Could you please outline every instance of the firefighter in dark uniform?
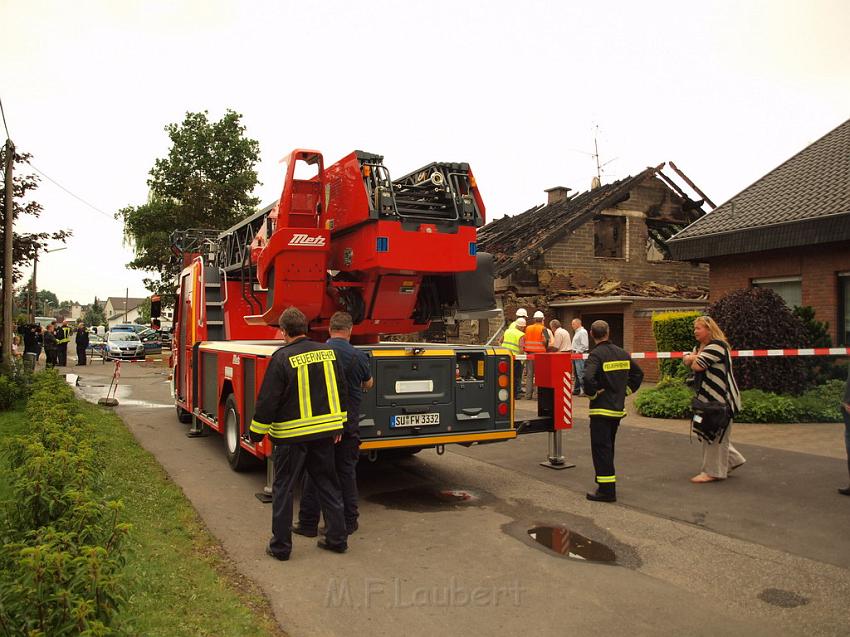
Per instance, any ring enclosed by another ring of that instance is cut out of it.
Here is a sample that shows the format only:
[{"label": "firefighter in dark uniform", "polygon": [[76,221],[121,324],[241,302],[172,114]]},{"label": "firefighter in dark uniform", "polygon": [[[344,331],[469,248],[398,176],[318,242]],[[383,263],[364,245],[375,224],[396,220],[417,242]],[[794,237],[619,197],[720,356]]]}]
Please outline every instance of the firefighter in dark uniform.
[{"label": "firefighter in dark uniform", "polygon": [[282,312],[279,323],[287,343],[272,356],[259,393],[249,435],[255,443],[268,434],[274,445],[273,452],[274,475],[273,486],[272,537],[265,551],[277,560],[288,560],[292,549],[293,489],[300,483],[305,469],[316,488],[327,529],[326,537],[317,541],[320,548],[340,553],[347,551],[347,540],[341,491],[335,469],[335,443],[340,441],[347,415],[346,408],[347,387],[344,370],[334,350],[307,338],[307,319],[299,309],[291,307]]},{"label": "firefighter in dark uniform", "polygon": [[71,339],[71,334],[72,330],[65,319],[61,326],[57,327],[55,332],[57,340],[57,362],[59,366],[67,366],[67,352],[68,344]]},{"label": "firefighter in dark uniform", "polygon": [[587,499],[594,501],[616,502],[616,475],[614,463],[615,438],[620,421],[625,415],[624,402],[627,394],[637,391],[643,379],[643,372],[626,351],[609,341],[609,326],[605,321],[597,320],[591,326],[591,335],[597,345],[590,353],[585,366],[583,378],[584,391],[590,399],[590,425],[592,457],[596,476],[597,490],[587,494]]}]

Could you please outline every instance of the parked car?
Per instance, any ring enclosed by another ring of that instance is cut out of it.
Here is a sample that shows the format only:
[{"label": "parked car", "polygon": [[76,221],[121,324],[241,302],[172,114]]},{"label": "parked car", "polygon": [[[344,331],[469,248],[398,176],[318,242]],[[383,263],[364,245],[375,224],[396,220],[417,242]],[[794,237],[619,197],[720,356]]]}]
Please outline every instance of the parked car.
[{"label": "parked car", "polygon": [[94,356],[103,357],[103,351],[105,347],[105,339],[95,333],[89,332],[89,344],[87,348],[87,356],[90,358]]},{"label": "parked car", "polygon": [[104,350],[104,359],[135,360],[144,360],[146,356],[144,345],[136,333],[132,331],[111,331],[106,334],[106,340]]},{"label": "parked car", "polygon": [[147,330],[151,330],[148,326],[132,323],[123,323],[121,324],[117,324],[109,328],[109,332],[118,332],[122,331],[127,332],[133,332],[139,334]]},{"label": "parked car", "polygon": [[146,354],[162,354],[162,346],[159,334],[155,330],[148,329],[137,334],[144,345]]}]

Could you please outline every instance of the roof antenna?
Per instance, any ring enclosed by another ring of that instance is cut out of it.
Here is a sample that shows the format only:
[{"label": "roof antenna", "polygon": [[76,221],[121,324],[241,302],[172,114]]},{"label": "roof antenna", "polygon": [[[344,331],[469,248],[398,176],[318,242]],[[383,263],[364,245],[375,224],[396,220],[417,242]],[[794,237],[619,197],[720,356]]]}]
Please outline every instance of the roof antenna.
[{"label": "roof antenna", "polygon": [[601,184],[602,169],[607,165],[619,158],[615,157],[603,163],[600,163],[600,155],[598,149],[598,140],[599,128],[598,124],[594,124],[594,152],[592,155],[596,165],[596,177],[592,180],[591,189],[598,188]]}]

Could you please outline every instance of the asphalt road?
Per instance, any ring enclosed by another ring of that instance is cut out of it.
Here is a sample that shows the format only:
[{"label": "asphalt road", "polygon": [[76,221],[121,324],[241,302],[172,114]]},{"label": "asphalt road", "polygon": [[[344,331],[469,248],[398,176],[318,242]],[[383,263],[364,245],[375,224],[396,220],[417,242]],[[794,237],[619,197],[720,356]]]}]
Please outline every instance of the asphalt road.
[{"label": "asphalt road", "polygon": [[[123,366],[117,412],[144,447],[154,454],[173,480],[178,483],[239,568],[266,591],[282,627],[292,635],[494,635],[528,632],[538,635],[628,634],[633,635],[846,635],[850,630],[850,540],[850,499],[834,495],[840,460],[742,444],[749,463],[727,482],[696,487],[686,480],[698,469],[699,446],[688,444],[687,436],[625,426],[618,441],[619,504],[586,502],[583,492],[593,484],[584,423],[566,435],[568,457],[579,466],[559,473],[537,466],[548,450],[544,435],[473,448],[450,447],[442,458],[429,449],[408,460],[360,465],[361,525],[344,556],[317,550],[314,540],[296,537],[292,560],[282,564],[263,554],[270,530],[270,508],[253,497],[265,482],[264,470],[239,475],[228,468],[219,436],[189,440],[176,419],[162,367]],[[617,556],[614,564],[567,557],[537,544],[528,531],[541,526],[564,528],[593,540],[586,555]],[[81,370],[81,392],[90,400],[105,395],[109,368],[97,365]]]}]

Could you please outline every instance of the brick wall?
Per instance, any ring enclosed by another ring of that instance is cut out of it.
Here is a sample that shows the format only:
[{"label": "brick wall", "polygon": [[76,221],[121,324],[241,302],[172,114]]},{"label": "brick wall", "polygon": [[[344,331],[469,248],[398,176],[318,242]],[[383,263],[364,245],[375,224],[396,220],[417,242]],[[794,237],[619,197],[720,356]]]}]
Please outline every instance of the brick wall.
[{"label": "brick wall", "polygon": [[607,258],[594,256],[594,243],[593,224],[588,222],[548,249],[543,258],[543,267],[570,272],[576,285],[580,287],[593,287],[604,278],[634,282],[654,281],[662,284],[709,287],[708,265],[673,261],[648,261],[646,257],[647,229],[642,213],[631,212],[627,220],[627,258]]},{"label": "brick wall", "polygon": [[753,279],[774,277],[801,276],[802,303],[814,307],[817,320],[828,321],[832,340],[836,343],[838,318],[838,280],[837,273],[850,271],[850,241],[809,247],[778,250],[723,257],[711,260],[710,297],[712,302],[732,290],[749,288]]}]

